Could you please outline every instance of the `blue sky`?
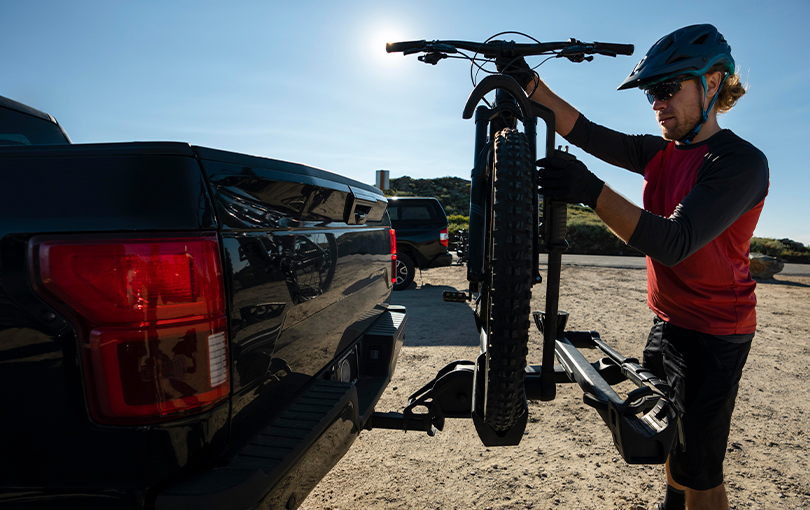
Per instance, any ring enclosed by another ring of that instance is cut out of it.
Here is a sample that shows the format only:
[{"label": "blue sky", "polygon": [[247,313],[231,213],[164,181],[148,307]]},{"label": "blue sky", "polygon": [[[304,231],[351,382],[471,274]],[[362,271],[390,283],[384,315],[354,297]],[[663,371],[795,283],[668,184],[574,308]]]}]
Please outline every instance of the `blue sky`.
[{"label": "blue sky", "polygon": [[[392,177],[470,176],[473,124],[460,116],[471,87],[469,65],[461,61],[443,61],[435,68],[399,54],[385,54],[384,42],[417,39],[482,40],[505,29],[525,32],[542,41],[576,39],[636,44],[633,57],[601,58],[580,65],[553,59],[538,70],[552,88],[595,122],[629,133],[659,133],[650,107],[639,90],[616,92],[616,88],[656,39],[684,25],[713,22],[728,40],[749,93],[719,122],[760,148],[770,160],[771,186],[756,236],[794,239],[810,245],[810,176],[806,155],[810,59],[805,48],[810,5],[806,0],[717,2],[593,1],[480,2],[475,0],[390,2],[280,1],[24,1],[0,0],[0,94],[54,114],[76,143],[119,141],[171,140],[304,163],[372,183],[377,169],[389,169]],[[572,149],[594,172],[638,205],[641,201],[641,177],[602,163]]]}]

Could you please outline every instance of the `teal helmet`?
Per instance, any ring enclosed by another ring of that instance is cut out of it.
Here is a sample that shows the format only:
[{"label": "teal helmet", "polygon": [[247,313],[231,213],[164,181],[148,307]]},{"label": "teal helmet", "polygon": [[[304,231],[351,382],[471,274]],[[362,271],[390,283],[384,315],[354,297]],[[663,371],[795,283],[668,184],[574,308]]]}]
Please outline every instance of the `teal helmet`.
[{"label": "teal helmet", "polygon": [[717,63],[724,63],[727,72],[732,75],[735,71],[735,64],[731,54],[731,47],[713,25],[709,24],[687,26],[675,31],[657,41],[617,89],[622,90],[636,87],[645,89],[651,86],[677,77],[688,76],[698,77],[706,73]]}]

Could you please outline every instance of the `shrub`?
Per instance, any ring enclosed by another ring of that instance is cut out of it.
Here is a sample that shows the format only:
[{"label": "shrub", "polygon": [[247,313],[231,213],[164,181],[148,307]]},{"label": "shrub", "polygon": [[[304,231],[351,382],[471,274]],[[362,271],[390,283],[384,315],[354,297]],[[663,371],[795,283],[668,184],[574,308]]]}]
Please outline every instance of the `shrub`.
[{"label": "shrub", "polygon": [[779,257],[788,262],[799,263],[810,263],[810,251],[801,243],[786,239],[778,240],[774,239],[753,237],[751,241],[750,252],[759,253],[774,257]]},{"label": "shrub", "polygon": [[448,225],[449,236],[449,240],[452,247],[457,241],[456,232],[460,229],[469,230],[469,219],[467,216],[459,215],[449,215],[448,217],[449,227]]},{"label": "shrub", "polygon": [[566,253],[579,254],[612,255],[623,255],[642,256],[640,252],[627,245],[612,232],[590,208],[574,205],[569,205],[567,219],[568,224],[566,237],[570,246]]}]

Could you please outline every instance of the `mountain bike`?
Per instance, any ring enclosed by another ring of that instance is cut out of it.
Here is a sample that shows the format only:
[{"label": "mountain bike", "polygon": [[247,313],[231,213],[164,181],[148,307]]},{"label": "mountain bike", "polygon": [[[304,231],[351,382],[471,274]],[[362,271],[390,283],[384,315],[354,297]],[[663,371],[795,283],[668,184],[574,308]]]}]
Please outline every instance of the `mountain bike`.
[{"label": "mountain bike", "polygon": [[[539,253],[548,252],[546,307],[542,325],[544,334],[540,399],[553,400],[556,392],[554,362],[558,323],[558,303],[562,252],[568,247],[565,238],[567,204],[543,199],[538,194],[536,160],[537,118],[546,124],[545,157],[574,158],[571,154],[555,148],[554,112],[529,98],[513,77],[485,70],[497,58],[513,59],[530,56],[567,59],[573,62],[591,61],[594,54],[612,56],[633,54],[633,45],[579,41],[518,43],[492,39],[508,33],[501,33],[484,42],[446,40],[397,42],[385,45],[387,53],[401,52],[405,55],[417,54],[420,61],[434,65],[446,58],[469,59],[474,87],[463,110],[463,119],[475,118],[474,160],[471,181],[467,260],[469,292],[444,292],[444,301],[472,301],[482,349],[474,368],[472,416],[479,434],[486,444],[518,444],[528,417],[525,387],[532,286],[542,281],[539,269]],[[476,75],[483,72],[489,74],[476,84]],[[494,91],[494,101],[490,102],[485,96]]]}]

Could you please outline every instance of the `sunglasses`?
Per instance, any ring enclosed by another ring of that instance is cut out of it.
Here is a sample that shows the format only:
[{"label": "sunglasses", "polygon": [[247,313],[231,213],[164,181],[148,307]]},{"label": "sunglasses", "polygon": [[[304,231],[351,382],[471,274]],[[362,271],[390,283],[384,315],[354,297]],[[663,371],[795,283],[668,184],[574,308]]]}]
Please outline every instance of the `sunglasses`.
[{"label": "sunglasses", "polygon": [[681,83],[694,78],[692,77],[682,77],[662,82],[647,88],[644,92],[651,106],[657,100],[662,102],[671,99],[674,94],[681,90]]}]

